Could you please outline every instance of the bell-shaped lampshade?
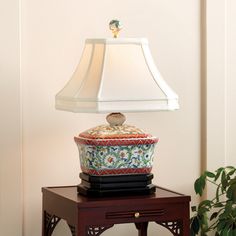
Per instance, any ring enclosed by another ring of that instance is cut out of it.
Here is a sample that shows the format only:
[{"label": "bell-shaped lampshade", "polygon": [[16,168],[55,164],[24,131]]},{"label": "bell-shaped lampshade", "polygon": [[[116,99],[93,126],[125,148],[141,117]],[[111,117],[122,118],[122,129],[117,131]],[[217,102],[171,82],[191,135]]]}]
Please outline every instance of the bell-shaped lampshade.
[{"label": "bell-shaped lampshade", "polygon": [[66,85],[56,96],[56,109],[65,110],[75,112],[91,112],[95,113],[114,112],[139,112],[165,110],[174,110],[179,108],[177,95],[167,84],[162,77],[155,65],[150,52],[147,39],[127,38],[113,38],[109,39],[87,39],[85,45],[83,53],[79,64],[70,80]]}]

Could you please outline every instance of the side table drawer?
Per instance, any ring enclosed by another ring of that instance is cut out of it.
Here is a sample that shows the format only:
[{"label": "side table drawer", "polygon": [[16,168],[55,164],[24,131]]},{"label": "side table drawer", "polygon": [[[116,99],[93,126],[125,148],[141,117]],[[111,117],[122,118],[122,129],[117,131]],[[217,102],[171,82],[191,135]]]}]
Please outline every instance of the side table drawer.
[{"label": "side table drawer", "polygon": [[136,219],[144,217],[156,217],[163,216],[166,212],[166,210],[164,209],[149,209],[151,210],[146,210],[128,211],[110,212],[106,213],[106,219],[117,219],[132,218],[130,219],[136,218]]},{"label": "side table drawer", "polygon": [[125,206],[115,206],[107,208],[101,208],[91,209],[86,213],[87,217],[83,219],[89,224],[87,225],[94,224],[95,218],[98,225],[102,222],[107,222],[107,224],[129,223],[134,222],[160,221],[164,221],[168,219],[176,220],[186,214],[186,209],[188,209],[187,205],[181,203],[173,204],[159,204],[160,206],[155,205],[157,204],[149,205],[142,205],[144,206],[138,205],[136,206],[132,205],[124,207]]}]

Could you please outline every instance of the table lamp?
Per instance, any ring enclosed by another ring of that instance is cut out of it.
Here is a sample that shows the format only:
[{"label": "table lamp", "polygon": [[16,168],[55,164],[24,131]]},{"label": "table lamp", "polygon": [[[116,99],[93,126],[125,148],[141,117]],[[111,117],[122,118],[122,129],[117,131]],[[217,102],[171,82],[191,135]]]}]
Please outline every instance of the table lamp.
[{"label": "table lamp", "polygon": [[158,140],[157,138],[132,125],[124,124],[126,118],[122,112],[145,112],[175,110],[179,108],[177,95],[167,84],[163,79],[156,66],[152,58],[149,48],[147,39],[143,38],[118,38],[118,34],[122,27],[120,21],[116,20],[112,20],[109,25],[113,34],[113,38],[98,39],[86,39],[84,48],[81,59],[74,73],[69,81],[65,86],[56,96],[56,109],[74,112],[85,113],[110,113],[106,118],[109,125],[100,125],[83,132],[79,136],[74,138],[78,146],[82,173],[80,173],[81,183],[78,187],[78,192],[82,194],[102,196],[112,194],[129,194],[133,193],[148,194],[156,190],[151,183],[152,176],[151,171],[153,163],[154,151],[154,147]]}]

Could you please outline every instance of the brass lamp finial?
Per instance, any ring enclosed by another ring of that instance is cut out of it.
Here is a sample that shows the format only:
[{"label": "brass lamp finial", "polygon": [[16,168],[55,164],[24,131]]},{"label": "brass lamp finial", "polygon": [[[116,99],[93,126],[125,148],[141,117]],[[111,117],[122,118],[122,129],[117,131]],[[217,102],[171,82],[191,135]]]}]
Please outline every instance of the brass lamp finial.
[{"label": "brass lamp finial", "polygon": [[109,24],[109,29],[112,31],[114,39],[115,38],[117,38],[120,30],[122,29],[122,25],[120,21],[115,19],[116,20],[111,20]]}]

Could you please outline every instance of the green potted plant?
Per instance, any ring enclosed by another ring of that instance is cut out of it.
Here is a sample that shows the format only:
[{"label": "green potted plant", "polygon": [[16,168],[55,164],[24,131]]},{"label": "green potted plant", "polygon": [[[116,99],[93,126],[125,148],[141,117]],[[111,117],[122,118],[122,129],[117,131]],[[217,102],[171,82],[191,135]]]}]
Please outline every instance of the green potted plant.
[{"label": "green potted plant", "polygon": [[206,236],[213,232],[215,236],[236,236],[236,168],[232,166],[228,166],[226,167],[222,167],[213,172],[206,171],[195,181],[194,186],[195,192],[201,196],[203,195],[205,188],[207,182],[215,187],[215,195],[210,199],[202,200],[198,205],[192,207],[193,217],[192,215],[190,223],[191,236],[199,235]]}]

